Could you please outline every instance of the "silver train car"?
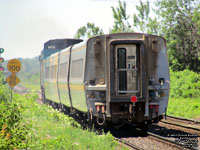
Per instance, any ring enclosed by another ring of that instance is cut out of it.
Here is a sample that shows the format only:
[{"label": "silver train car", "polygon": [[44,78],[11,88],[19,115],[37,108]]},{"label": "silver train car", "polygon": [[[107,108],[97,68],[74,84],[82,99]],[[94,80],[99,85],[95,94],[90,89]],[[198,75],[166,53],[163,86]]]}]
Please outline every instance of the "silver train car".
[{"label": "silver train car", "polygon": [[77,116],[82,117],[91,122],[96,122],[100,125],[106,125],[108,122],[114,125],[121,125],[125,123],[137,126],[145,126],[152,122],[156,122],[162,119],[162,115],[166,114],[169,96],[170,81],[168,61],[167,55],[166,42],[164,38],[158,36],[140,33],[118,33],[92,37],[85,42],[80,40],[73,39],[51,40],[46,43],[40,57],[41,81],[41,88],[43,100],[59,107],[63,110],[76,115]]}]

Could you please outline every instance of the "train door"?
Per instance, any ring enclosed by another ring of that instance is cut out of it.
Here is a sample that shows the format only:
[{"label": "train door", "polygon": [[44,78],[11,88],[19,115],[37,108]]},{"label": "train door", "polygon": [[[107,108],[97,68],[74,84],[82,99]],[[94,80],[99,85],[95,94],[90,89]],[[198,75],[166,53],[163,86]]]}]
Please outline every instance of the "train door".
[{"label": "train door", "polygon": [[117,44],[115,47],[115,68],[116,72],[115,73],[115,77],[117,85],[116,87],[117,93],[118,96],[123,95],[133,95],[133,93],[137,93],[138,91],[138,65],[137,48],[136,44]]}]

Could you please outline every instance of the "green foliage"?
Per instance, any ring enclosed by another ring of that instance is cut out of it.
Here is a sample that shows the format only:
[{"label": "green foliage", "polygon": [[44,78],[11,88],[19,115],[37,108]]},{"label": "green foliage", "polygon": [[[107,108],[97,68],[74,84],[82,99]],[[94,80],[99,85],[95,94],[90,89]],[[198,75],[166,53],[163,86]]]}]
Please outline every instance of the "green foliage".
[{"label": "green foliage", "polygon": [[169,64],[174,71],[180,71],[186,69],[192,70],[196,72],[200,72],[200,58],[199,60],[200,44],[199,23],[200,1],[198,0],[164,0],[162,1],[157,2],[158,9],[157,10],[157,14],[162,17],[161,18],[160,22],[159,22],[161,26],[162,35],[164,35],[166,39],[168,44],[167,44],[169,52]]},{"label": "green foliage", "polygon": [[171,69],[170,74],[170,78],[171,82],[170,87],[170,96],[172,97],[176,97],[193,98],[198,98],[200,95],[200,75],[194,72],[190,71],[187,68],[186,70],[178,72],[173,72]]},{"label": "green foliage", "polygon": [[112,33],[125,32],[132,32],[133,30],[132,31],[131,26],[128,21],[128,20],[130,16],[127,15],[126,10],[126,3],[124,2],[119,1],[119,3],[118,1],[119,6],[115,8],[113,7],[111,7],[112,9],[114,21],[114,25],[112,29],[110,29],[111,34]]},{"label": "green foliage", "polygon": [[87,25],[80,28],[78,30],[75,36],[75,38],[90,38],[94,36],[101,35],[103,34],[103,30],[98,27],[96,27],[94,23],[87,23]]},{"label": "green foliage", "polygon": [[194,72],[187,69],[186,70],[177,72],[170,70],[170,95],[167,112],[169,114],[176,116],[188,118],[196,118],[200,116],[200,98],[199,100],[200,94],[200,74]]},{"label": "green foliage", "polygon": [[[194,12],[193,19],[192,17],[193,22],[196,22],[198,29],[197,33],[200,35],[200,10],[198,9],[197,8]],[[199,6],[200,8],[200,5]]]},{"label": "green foliage", "polygon": [[[0,84],[0,149],[4,150],[11,149],[36,149],[34,150],[43,149],[56,149],[54,150],[61,149],[100,149],[115,150],[118,145],[111,134],[104,134],[101,136],[97,135],[95,132],[91,132],[87,130],[83,130],[78,123],[74,121],[71,117],[68,117],[62,113],[53,109],[50,106],[37,104],[35,100],[38,98],[37,93],[30,94],[23,96],[13,93],[12,103],[9,102],[10,98],[10,94],[8,88],[5,87],[5,85]],[[0,81],[5,78],[0,74]]]},{"label": "green foliage", "polygon": [[194,99],[188,98],[178,97],[180,98],[170,98],[168,105],[167,113],[171,115],[187,118],[192,118],[194,119],[200,116],[200,99],[198,98]]},{"label": "green foliage", "polygon": [[37,150],[40,149],[50,149],[54,150],[61,149],[81,149],[85,150],[90,149],[100,149],[115,150],[118,145],[114,140],[113,136],[110,134],[104,134],[100,136],[95,133],[88,130],[83,130],[78,123],[74,121],[71,117],[68,117],[62,113],[59,112],[48,106],[44,105],[37,104],[33,99],[34,98],[30,98],[22,104],[26,109],[23,114],[24,118],[24,122],[30,122],[32,125],[31,129],[28,134],[29,144],[29,149]]},{"label": "green foliage", "polygon": [[159,24],[156,18],[152,19],[150,16],[150,10],[149,1],[145,2],[147,3],[145,4],[140,0],[140,5],[136,6],[137,12],[138,10],[138,14],[134,14],[133,16],[134,26],[138,27],[142,32],[152,34],[158,34],[159,32]]},{"label": "green foliage", "polygon": [[11,100],[9,95],[11,94],[7,92],[8,90],[4,85],[0,84],[0,149],[4,149],[25,148],[27,147],[27,142],[26,137],[28,133],[29,127],[29,125],[22,122],[22,114],[23,108],[19,103],[17,95],[14,94],[13,97],[12,103],[10,102]]},{"label": "green foliage", "polygon": [[0,145],[0,149],[31,149],[35,150],[42,149],[50,150],[65,149],[100,149],[115,150],[118,145],[111,134],[104,134],[100,136],[95,133],[88,130],[83,130],[78,123],[74,121],[71,117],[68,117],[62,113],[46,105],[37,104],[35,100],[38,97],[36,93],[30,94],[23,96],[13,93],[13,98],[12,103],[8,102],[10,97],[7,89],[4,85],[0,84]]},{"label": "green foliage", "polygon": [[[141,1],[140,0],[140,5],[136,6],[137,13],[134,14],[133,17],[134,26],[138,28],[140,31],[151,34],[158,34],[159,32],[159,24],[156,18],[154,18],[154,19],[149,16],[150,14],[150,10],[149,1],[145,4]],[[112,33],[125,32],[133,32],[133,28],[130,24],[128,19],[131,17],[126,13],[126,3],[124,2],[119,1],[119,6],[115,8],[113,6],[112,9],[114,20],[114,25],[112,29],[110,29],[111,34]]]}]

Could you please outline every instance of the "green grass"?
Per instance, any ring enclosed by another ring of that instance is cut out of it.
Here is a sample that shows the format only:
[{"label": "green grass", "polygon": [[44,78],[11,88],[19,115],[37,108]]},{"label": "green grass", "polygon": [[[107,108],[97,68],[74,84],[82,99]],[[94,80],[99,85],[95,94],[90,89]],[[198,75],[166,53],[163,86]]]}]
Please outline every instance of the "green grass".
[{"label": "green grass", "polygon": [[85,150],[91,149],[92,150],[114,150],[119,147],[119,146],[110,133],[101,135],[98,135],[94,132],[87,130],[83,130],[78,123],[75,122],[72,118],[68,117],[62,113],[59,112],[46,105],[37,104],[35,101],[36,95],[34,94],[30,95],[26,95],[26,97],[20,96],[14,93],[14,98],[16,103],[20,106],[23,125],[24,124],[30,127],[24,143],[26,143],[26,148],[36,150],[42,149],[43,150],[57,150],[63,149],[63,150],[67,149],[74,150],[78,149]]},{"label": "green grass", "polygon": [[190,98],[185,98],[180,97],[176,98],[170,98],[169,100],[167,112],[168,114],[180,117],[189,118],[195,119],[196,118],[200,116],[200,98],[196,99]]},{"label": "green grass", "polygon": [[168,114],[169,114],[180,117],[190,118],[194,119],[198,117],[200,117],[200,100],[199,96],[200,92],[200,74],[198,73],[193,72],[187,69],[186,70],[177,72],[172,72],[174,71],[170,70],[170,97],[168,107],[168,111],[167,109]]}]

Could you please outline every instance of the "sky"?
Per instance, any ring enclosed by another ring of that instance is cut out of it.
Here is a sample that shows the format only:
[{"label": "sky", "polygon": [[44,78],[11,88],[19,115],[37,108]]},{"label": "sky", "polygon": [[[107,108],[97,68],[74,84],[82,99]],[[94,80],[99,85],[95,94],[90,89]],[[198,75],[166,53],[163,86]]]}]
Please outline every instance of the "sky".
[{"label": "sky", "polygon": [[[108,33],[110,28],[112,27],[114,23],[112,11],[111,6],[118,7],[118,0],[0,0],[0,47],[6,50],[1,55],[4,59],[23,58],[32,58],[40,55],[44,43],[50,39],[73,38],[80,27],[85,26],[89,22],[93,23],[103,29],[104,33]],[[135,5],[138,5],[139,0],[126,0],[127,4],[127,13],[131,15],[133,14],[135,9]]]}]

